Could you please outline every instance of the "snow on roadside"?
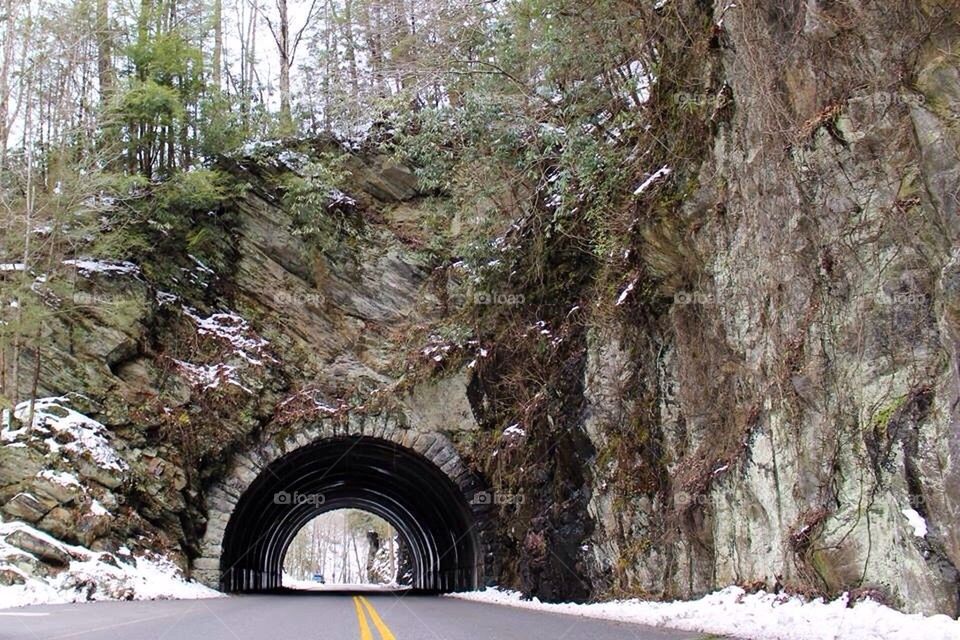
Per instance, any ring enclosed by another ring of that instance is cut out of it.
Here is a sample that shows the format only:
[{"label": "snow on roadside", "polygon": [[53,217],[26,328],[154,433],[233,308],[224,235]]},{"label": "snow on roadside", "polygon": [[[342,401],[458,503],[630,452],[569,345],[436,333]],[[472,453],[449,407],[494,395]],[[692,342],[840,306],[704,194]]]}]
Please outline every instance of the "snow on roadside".
[{"label": "snow on roadside", "polygon": [[450,596],[467,600],[566,614],[759,640],[916,640],[960,640],[960,622],[944,615],[927,616],[903,613],[869,600],[856,603],[850,607],[846,595],[828,603],[821,600],[805,601],[799,598],[762,592],[748,594],[740,587],[728,587],[696,601],[652,602],[637,600],[616,601],[587,604],[564,603],[556,604],[543,603],[536,599],[524,601],[518,592],[489,588],[483,591],[450,594]]},{"label": "snow on roadside", "polygon": [[[0,609],[36,604],[52,604],[107,600],[190,599],[222,597],[221,593],[194,582],[186,580],[176,565],[164,556],[156,555],[128,558],[118,555],[94,552],[84,547],[68,545],[19,521],[0,522],[0,570],[18,575],[23,584],[0,585]],[[50,577],[40,578],[25,571],[17,565],[25,562],[40,563],[35,556],[6,542],[4,537],[20,531],[51,545],[71,558],[69,567]]]}]

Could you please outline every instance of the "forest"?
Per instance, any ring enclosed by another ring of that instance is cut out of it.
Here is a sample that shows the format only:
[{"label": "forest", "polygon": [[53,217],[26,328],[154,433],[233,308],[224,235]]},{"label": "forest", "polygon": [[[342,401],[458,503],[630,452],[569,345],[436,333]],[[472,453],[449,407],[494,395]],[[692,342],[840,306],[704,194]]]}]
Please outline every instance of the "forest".
[{"label": "forest", "polygon": [[[80,255],[137,261],[177,225],[191,225],[184,212],[209,209],[242,187],[218,170],[217,159],[273,141],[327,135],[356,148],[373,145],[416,167],[423,188],[460,202],[489,202],[482,225],[485,229],[532,213],[586,257],[608,255],[615,226],[609,215],[632,192],[631,185],[618,177],[638,162],[639,107],[646,102],[656,51],[633,25],[655,9],[617,1],[462,0],[4,0],[0,14],[0,229],[12,319],[0,329],[0,396],[13,400],[13,388],[31,379],[21,354],[41,348],[43,316],[53,311],[23,292],[35,285],[29,274],[36,268],[45,273],[47,290],[70,289],[64,258]],[[315,167],[310,175],[312,192],[337,181],[336,167]],[[201,240],[187,232],[191,247]]]}]

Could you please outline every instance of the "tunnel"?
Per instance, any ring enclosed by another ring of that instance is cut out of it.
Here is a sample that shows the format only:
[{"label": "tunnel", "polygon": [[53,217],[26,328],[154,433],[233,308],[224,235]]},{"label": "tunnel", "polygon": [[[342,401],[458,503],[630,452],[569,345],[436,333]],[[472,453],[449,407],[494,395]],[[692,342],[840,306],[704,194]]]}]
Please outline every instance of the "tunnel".
[{"label": "tunnel", "polygon": [[238,501],[225,530],[220,561],[220,588],[227,592],[249,592],[281,588],[283,560],[289,545],[302,526],[324,512],[346,508],[362,509],[382,518],[395,528],[409,552],[412,566],[412,588],[425,591],[444,592],[478,588],[482,559],[478,547],[478,534],[471,505],[458,487],[438,466],[417,452],[390,441],[364,436],[343,436],[324,439],[295,450],[275,460],[260,473]]}]

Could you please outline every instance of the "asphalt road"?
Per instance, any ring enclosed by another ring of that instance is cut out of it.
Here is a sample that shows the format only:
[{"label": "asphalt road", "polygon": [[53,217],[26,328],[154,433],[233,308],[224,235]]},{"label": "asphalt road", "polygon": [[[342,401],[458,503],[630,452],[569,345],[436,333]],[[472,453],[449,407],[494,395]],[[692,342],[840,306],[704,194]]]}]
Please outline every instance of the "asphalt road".
[{"label": "asphalt road", "polygon": [[142,602],[112,602],[35,606],[0,611],[0,639],[42,640],[76,639],[83,640],[377,640],[608,640],[700,640],[704,634],[672,631],[465,601],[452,598],[389,592],[305,592],[285,595],[240,595],[222,599]]}]

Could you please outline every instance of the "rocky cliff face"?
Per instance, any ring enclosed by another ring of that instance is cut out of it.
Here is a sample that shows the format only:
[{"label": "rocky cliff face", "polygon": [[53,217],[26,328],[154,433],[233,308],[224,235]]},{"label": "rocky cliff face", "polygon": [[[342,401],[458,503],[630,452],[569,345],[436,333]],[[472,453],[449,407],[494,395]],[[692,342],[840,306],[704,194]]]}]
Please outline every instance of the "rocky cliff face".
[{"label": "rocky cliff face", "polygon": [[[585,427],[599,450],[624,438],[621,416],[638,416],[643,433],[635,455],[597,466],[590,509],[599,526],[592,538],[597,577],[611,570],[618,586],[683,596],[730,583],[753,583],[816,591],[875,589],[906,610],[958,614],[958,458],[956,318],[958,154],[960,101],[956,51],[957,10],[932,3],[808,2],[715,4],[716,58],[722,84],[706,95],[680,96],[731,111],[712,139],[678,218],[648,221],[645,259],[669,308],[639,322],[630,317],[592,331],[587,359]],[[643,466],[656,470],[651,488],[635,487],[630,481]]]},{"label": "rocky cliff face", "polygon": [[[536,389],[515,370],[520,344],[472,334],[457,315],[475,280],[427,247],[442,207],[417,189],[413,174],[371,151],[353,154],[326,141],[223,160],[223,168],[250,188],[217,211],[195,215],[207,235],[160,262],[133,267],[102,263],[77,268],[79,307],[54,325],[41,369],[41,396],[70,395],[68,404],[104,424],[127,467],[106,472],[81,455],[53,459],[44,439],[25,435],[0,449],[0,501],[3,511],[71,542],[110,549],[123,544],[155,546],[195,559],[206,524],[206,488],[224,476],[228,460],[267,430],[308,422],[318,411],[348,415],[386,409],[422,429],[448,435],[463,459],[492,486],[526,498],[500,505],[498,580],[547,599],[629,594],[684,597],[733,583],[814,593],[870,592],[908,611],[958,613],[960,474],[960,355],[960,216],[960,58],[960,14],[952,4],[794,1],[777,3],[676,2],[676,10],[708,32],[695,90],[674,86],[653,98],[685,112],[697,108],[710,125],[694,150],[638,191],[634,246],[615,293],[597,303],[574,290],[557,327],[516,314],[549,376]],[[320,243],[306,240],[278,185],[314,153],[343,155],[349,178],[344,199],[333,204],[341,224]],[[84,479],[84,495],[52,484],[40,469],[53,464]],[[557,413],[541,412],[540,388],[559,396]],[[215,268],[190,253],[197,242],[213,248]],[[94,498],[114,513],[106,520],[90,510]],[[663,135],[687,135],[668,120]],[[670,24],[674,3],[667,2],[661,18]]]},{"label": "rocky cliff face", "polygon": [[[443,314],[429,255],[391,231],[389,218],[397,211],[414,212],[417,221],[429,207],[415,188],[414,175],[374,154],[351,155],[329,140],[301,144],[304,153],[278,147],[260,147],[254,155],[223,160],[224,170],[245,189],[218,210],[195,212],[187,229],[207,251],[202,261],[189,248],[147,256],[141,265],[99,260],[78,260],[70,299],[56,302],[63,312],[51,318],[40,365],[38,397],[49,399],[35,406],[35,429],[23,429],[16,419],[4,430],[0,456],[0,508],[6,518],[24,521],[67,542],[113,552],[120,548],[164,551],[186,566],[198,555],[209,511],[206,489],[224,475],[235,454],[257,443],[263,434],[320,421],[388,411],[406,424],[456,437],[475,429],[462,376],[396,388],[410,356],[439,364],[449,346],[439,344],[429,356],[416,351],[412,339]],[[309,156],[336,148],[350,166],[350,196],[343,195],[343,214],[350,224],[335,232],[325,253],[304,238],[281,199],[280,178],[297,174]],[[118,464],[101,465],[86,441],[94,437]],[[27,420],[28,403],[21,403],[14,417]],[[28,397],[30,381],[22,380],[21,397]],[[42,292],[45,278],[38,272],[36,289]],[[163,230],[158,243],[177,232]],[[23,365],[33,371],[36,359]]]}]

